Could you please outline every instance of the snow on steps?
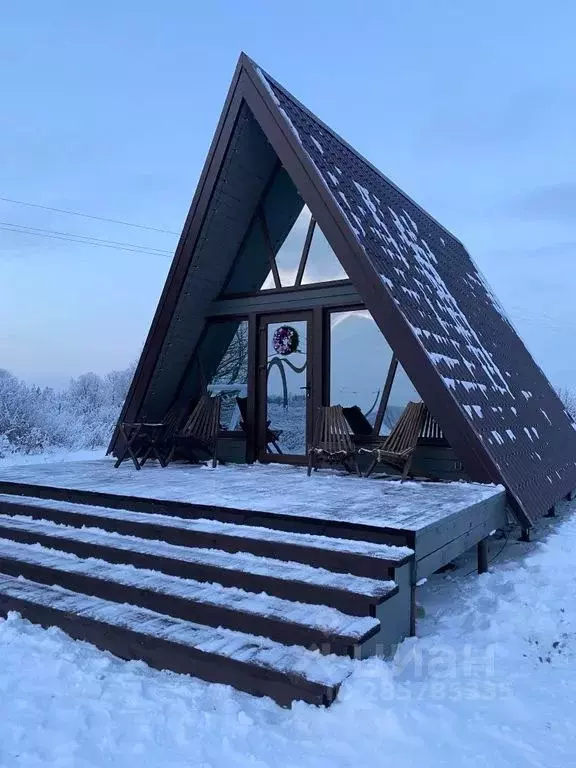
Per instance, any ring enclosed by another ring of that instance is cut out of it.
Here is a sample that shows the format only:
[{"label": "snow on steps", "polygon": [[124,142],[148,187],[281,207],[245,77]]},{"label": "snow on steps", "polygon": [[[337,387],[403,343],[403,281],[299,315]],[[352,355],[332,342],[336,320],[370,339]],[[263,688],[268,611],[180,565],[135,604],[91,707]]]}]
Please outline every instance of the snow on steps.
[{"label": "snow on steps", "polygon": [[[384,652],[410,631],[410,590],[413,555],[410,549],[384,544],[208,519],[114,509],[85,504],[0,494],[0,610],[20,610],[25,617],[45,625],[56,624],[76,638],[85,639],[124,658],[140,658],[157,667],[189,672],[205,679],[226,682],[259,695],[270,695],[283,705],[297,698],[329,704],[335,695],[344,670],[334,654],[356,656]],[[172,628],[166,637],[158,635],[159,629],[184,625],[200,640],[181,644],[175,652]],[[311,662],[323,654],[311,654],[311,648],[320,649],[328,661],[319,679],[291,660],[301,658]],[[13,587],[15,577],[28,586],[28,600]],[[70,596],[63,611],[61,603],[54,604],[54,592]],[[228,664],[218,665],[215,660],[222,648]],[[218,642],[207,651],[204,639],[218,637]],[[281,652],[289,660],[283,668],[277,661]],[[334,680],[324,671],[334,664]],[[100,606],[95,614],[86,604]]]},{"label": "snow on steps", "polygon": [[375,607],[396,593],[396,586],[388,577],[383,581],[329,570],[295,562],[285,562],[241,552],[231,553],[219,550],[187,547],[90,528],[76,528],[48,521],[19,516],[7,517],[0,515],[0,536],[24,543],[39,543],[84,557],[93,557],[117,563],[125,563],[199,581],[217,582],[222,585],[241,587],[252,592],[264,591],[274,596],[305,603],[322,604],[355,614],[373,614]]},{"label": "snow on steps", "polygon": [[271,596],[264,593],[254,594],[237,588],[199,582],[127,565],[112,564],[93,558],[83,559],[71,554],[56,551],[37,545],[21,544],[0,538],[0,570],[14,576],[21,576],[46,584],[54,584],[119,602],[135,603],[170,615],[216,627],[220,626],[265,636],[278,641],[309,646],[315,645],[322,649],[343,654],[352,654],[355,646],[365,641],[379,630],[380,624],[376,618],[351,616],[328,606],[298,603]]},{"label": "snow on steps", "polygon": [[318,566],[363,576],[381,578],[384,569],[401,566],[412,557],[413,551],[407,547],[280,530],[258,526],[221,522],[217,520],[197,518],[193,519],[172,515],[109,508],[63,501],[5,494],[0,494],[0,512],[7,514],[18,514],[17,507],[26,515],[40,516],[39,509],[44,511],[43,517],[69,525],[85,525],[147,538],[160,539],[176,544],[198,547],[215,547],[230,552],[240,551],[279,559],[306,563],[313,562]]},{"label": "snow on steps", "polygon": [[25,579],[0,575],[0,612],[4,615],[13,610],[17,611],[25,618],[45,626],[58,626],[74,638],[85,640],[122,658],[143,660],[156,668],[191,674],[205,680],[229,684],[255,695],[272,696],[279,704],[288,705],[296,698],[310,703],[329,705],[335,697],[340,684],[351,672],[352,661],[344,657],[328,656],[296,646],[288,646],[260,637],[221,628],[210,628],[135,606],[123,605],[60,588],[37,584]]}]

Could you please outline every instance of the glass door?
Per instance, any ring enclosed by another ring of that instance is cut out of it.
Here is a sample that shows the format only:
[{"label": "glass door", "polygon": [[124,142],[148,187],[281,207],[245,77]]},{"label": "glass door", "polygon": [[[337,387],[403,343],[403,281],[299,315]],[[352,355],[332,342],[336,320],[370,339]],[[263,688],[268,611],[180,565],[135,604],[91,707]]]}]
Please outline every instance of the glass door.
[{"label": "glass door", "polygon": [[268,462],[272,460],[293,463],[304,463],[310,441],[311,420],[312,368],[311,344],[312,334],[312,313],[307,312],[295,315],[273,316],[261,316],[259,324],[258,406],[258,458]]}]

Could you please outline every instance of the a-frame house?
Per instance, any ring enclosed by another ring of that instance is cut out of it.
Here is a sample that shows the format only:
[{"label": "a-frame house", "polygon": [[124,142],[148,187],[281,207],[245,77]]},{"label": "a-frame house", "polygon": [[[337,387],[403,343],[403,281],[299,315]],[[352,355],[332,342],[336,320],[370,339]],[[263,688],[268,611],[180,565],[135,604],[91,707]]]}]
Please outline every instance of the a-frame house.
[{"label": "a-frame house", "polygon": [[[315,407],[330,404],[330,316],[336,312],[367,311],[393,353],[376,408],[379,429],[399,369],[409,378],[471,480],[503,484],[520,522],[526,527],[576,487],[576,428],[549,382],[531,356],[463,245],[245,55],[241,55],[139,364],[120,418],[126,421],[161,420],[177,399],[190,399],[214,376],[232,342],[243,345],[242,393],[246,398],[246,459],[285,459],[269,446],[266,376],[270,373],[270,343],[292,343],[275,335],[279,328],[298,333],[301,357],[283,370],[284,378],[303,376],[299,383],[307,396],[302,418],[302,448],[291,454],[290,461],[303,459]],[[315,240],[322,232],[339,268],[321,283],[305,277]],[[283,270],[279,253],[303,210],[310,213],[300,256]],[[116,432],[109,448],[117,452],[120,440]]]}]

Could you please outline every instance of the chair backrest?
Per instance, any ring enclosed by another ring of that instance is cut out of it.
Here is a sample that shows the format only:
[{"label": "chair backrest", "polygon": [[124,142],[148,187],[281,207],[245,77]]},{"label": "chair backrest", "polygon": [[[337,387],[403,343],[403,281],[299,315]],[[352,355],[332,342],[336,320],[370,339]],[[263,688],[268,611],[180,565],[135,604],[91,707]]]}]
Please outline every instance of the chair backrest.
[{"label": "chair backrest", "polygon": [[348,407],[344,407],[343,412],[347,422],[354,435],[369,435],[373,434],[373,427],[363,413],[359,406],[355,405]]},{"label": "chair backrest", "polygon": [[221,402],[219,396],[211,397],[208,395],[202,395],[187,421],[180,432],[181,436],[192,437],[206,441],[214,440],[218,434],[220,426],[220,412]]},{"label": "chair backrest", "polygon": [[443,439],[444,435],[442,430],[439,425],[427,409],[424,422],[421,430],[420,437],[427,439]]},{"label": "chair backrest", "polygon": [[391,453],[404,454],[415,449],[417,444],[420,433],[426,417],[427,410],[424,402],[409,402],[389,435],[385,440],[382,449]]},{"label": "chair backrest", "polygon": [[189,413],[190,403],[178,399],[168,410],[162,422],[163,426],[162,434],[164,438],[171,435],[177,431],[186,417]]},{"label": "chair backrest", "polygon": [[349,453],[353,452],[353,445],[346,419],[341,405],[327,406],[319,408],[315,426],[315,430],[313,448],[322,450],[328,453],[335,453],[344,452]]},{"label": "chair backrest", "polygon": [[237,396],[236,400],[240,414],[240,425],[243,430],[247,423],[247,397],[241,397]]},{"label": "chair backrest", "polygon": [[[237,397],[236,399],[240,414],[240,428],[246,432],[249,427],[247,403],[248,401],[246,397]],[[270,422],[268,421],[266,425],[266,440],[268,444],[278,439],[278,434],[274,430],[270,428]]]}]

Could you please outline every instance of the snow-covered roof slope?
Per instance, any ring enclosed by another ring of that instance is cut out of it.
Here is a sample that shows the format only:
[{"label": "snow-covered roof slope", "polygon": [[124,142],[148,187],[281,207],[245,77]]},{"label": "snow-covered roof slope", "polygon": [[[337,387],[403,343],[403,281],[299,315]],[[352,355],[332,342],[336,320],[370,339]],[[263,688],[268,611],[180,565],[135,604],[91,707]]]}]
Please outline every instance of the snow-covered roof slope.
[{"label": "snow-covered roof slope", "polygon": [[534,362],[487,283],[463,245],[299,103],[268,75],[254,65],[256,74],[279,120],[288,124],[289,134],[297,140],[295,147],[319,178],[314,179],[319,189],[327,192],[351,231],[354,250],[373,268],[374,280],[380,282],[382,302],[394,303],[396,319],[413,336],[412,352],[395,347],[396,354],[410,374],[423,399],[433,408],[440,384],[448,396],[441,401],[448,404],[448,410],[433,413],[454,446],[467,444],[467,457],[462,456],[472,477],[500,481],[507,486],[518,507],[530,519],[544,512],[576,485],[576,428],[540,368]]}]

